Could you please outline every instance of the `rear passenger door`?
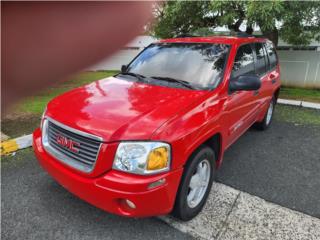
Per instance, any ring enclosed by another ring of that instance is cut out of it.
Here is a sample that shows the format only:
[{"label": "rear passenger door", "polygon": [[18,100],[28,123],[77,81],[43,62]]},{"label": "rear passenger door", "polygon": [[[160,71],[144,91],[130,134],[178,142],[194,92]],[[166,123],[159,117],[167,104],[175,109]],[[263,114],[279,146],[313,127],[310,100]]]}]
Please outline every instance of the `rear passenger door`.
[{"label": "rear passenger door", "polygon": [[261,113],[264,109],[263,110],[263,105],[267,100],[267,98],[269,94],[270,89],[269,88],[269,73],[268,75],[269,67],[269,61],[267,55],[265,46],[263,42],[257,42],[253,44],[254,50],[255,66],[255,70],[256,74],[260,77],[261,81],[261,87],[257,93],[255,97],[255,100],[259,106],[259,109]]},{"label": "rear passenger door", "polygon": [[278,57],[276,53],[275,47],[271,41],[268,41],[264,43],[264,45],[268,61],[267,64],[267,75],[266,77],[264,86],[265,100],[264,105],[268,106],[276,87],[278,87],[280,83],[280,74],[278,66]]}]

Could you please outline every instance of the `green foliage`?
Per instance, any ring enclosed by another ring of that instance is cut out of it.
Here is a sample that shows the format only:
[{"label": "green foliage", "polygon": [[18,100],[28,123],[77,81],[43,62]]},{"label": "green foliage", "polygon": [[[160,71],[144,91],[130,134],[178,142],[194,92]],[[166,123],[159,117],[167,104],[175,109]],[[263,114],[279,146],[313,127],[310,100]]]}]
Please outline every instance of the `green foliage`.
[{"label": "green foliage", "polygon": [[254,1],[255,2],[248,2],[247,5],[247,17],[248,21],[252,23],[256,23],[261,29],[261,31],[270,31],[274,29],[276,25],[276,20],[280,21],[282,14],[286,11],[281,1],[258,2]]},{"label": "green foliage", "polygon": [[273,1],[199,1],[195,2],[185,1],[170,1],[164,4],[155,4],[158,14],[156,15],[157,21],[152,27],[152,31],[155,36],[162,38],[167,38],[182,34],[193,33],[212,34],[213,28],[220,26],[226,26],[233,31],[240,32],[239,28],[242,23],[246,23],[248,33],[252,33],[252,26],[259,26],[263,35],[267,36],[277,44],[278,36],[289,43],[296,45],[308,45],[313,38],[320,39],[320,1],[305,2],[301,1],[285,1],[275,0]]},{"label": "green foliage", "polygon": [[233,25],[237,23],[238,20],[240,24],[243,21],[245,16],[246,2],[242,1],[212,1],[211,4],[211,11],[215,13],[217,17],[216,18],[216,25],[219,26],[227,25],[230,28],[234,27]]},{"label": "green foliage", "polygon": [[159,21],[154,28],[154,34],[159,37],[164,38],[175,37],[173,36],[178,35],[192,32],[198,29],[206,26],[206,16],[209,12],[209,7],[210,2],[199,2],[201,1],[193,2],[176,2],[170,1],[163,5],[157,6],[164,9],[162,9],[163,16],[160,12]]},{"label": "green foliage", "polygon": [[309,44],[311,39],[316,38],[319,42],[320,38],[320,2],[297,2],[294,1],[290,2],[284,2],[285,9],[283,17],[281,20],[283,21],[283,25],[280,31],[280,35],[282,38],[284,40],[295,45],[305,45]]}]

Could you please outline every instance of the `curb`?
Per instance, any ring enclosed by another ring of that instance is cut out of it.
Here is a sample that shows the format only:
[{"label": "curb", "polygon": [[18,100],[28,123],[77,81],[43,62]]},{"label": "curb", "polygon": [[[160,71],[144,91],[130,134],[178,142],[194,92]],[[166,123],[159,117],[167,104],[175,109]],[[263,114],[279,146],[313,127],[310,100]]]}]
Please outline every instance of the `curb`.
[{"label": "curb", "polygon": [[1,142],[1,155],[3,155],[11,153],[17,151],[17,150],[26,148],[31,146],[32,144],[32,134],[30,134],[28,135],[22,136],[17,138]]},{"label": "curb", "polygon": [[320,103],[315,103],[303,101],[297,100],[280,99],[279,100],[278,98],[277,103],[286,105],[290,105],[294,106],[310,108],[315,109],[320,109]]},{"label": "curb", "polygon": [[[8,154],[17,151],[17,150],[26,148],[31,146],[32,144],[32,134],[30,134],[18,138],[1,142],[1,155]],[[318,103],[307,102],[303,101],[295,100],[282,99],[278,99],[277,102],[280,104],[296,106],[301,107],[316,109],[320,109],[320,104]]]},{"label": "curb", "polygon": [[233,188],[221,183],[214,182],[206,203],[201,213],[193,219],[187,222],[180,221],[168,215],[159,217],[159,219],[182,232],[190,235],[199,240],[213,240],[250,239],[254,240],[261,239],[265,239],[316,240],[320,239],[320,219],[308,215],[267,201],[261,198]]}]

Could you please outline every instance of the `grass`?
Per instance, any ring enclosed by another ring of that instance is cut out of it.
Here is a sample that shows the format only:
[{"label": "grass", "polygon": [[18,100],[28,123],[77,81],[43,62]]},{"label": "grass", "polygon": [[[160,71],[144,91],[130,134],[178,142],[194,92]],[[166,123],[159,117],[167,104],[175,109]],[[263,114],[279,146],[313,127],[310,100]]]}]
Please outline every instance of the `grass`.
[{"label": "grass", "polygon": [[27,98],[22,101],[15,107],[14,111],[18,112],[27,113],[42,114],[43,111],[48,102],[55,97],[67,91],[72,89],[92,82],[103,78],[115,75],[118,71],[99,71],[95,72],[85,72],[75,76],[68,80],[60,83],[45,90],[41,92],[34,96]]},{"label": "grass", "polygon": [[280,96],[278,97],[285,99],[300,100],[312,102],[320,103],[320,90],[312,89],[295,88],[291,87],[282,87],[280,92]]},{"label": "grass", "polygon": [[302,125],[315,125],[320,126],[320,111],[318,110],[306,108],[291,106],[277,104],[274,117],[279,121],[292,123]]}]

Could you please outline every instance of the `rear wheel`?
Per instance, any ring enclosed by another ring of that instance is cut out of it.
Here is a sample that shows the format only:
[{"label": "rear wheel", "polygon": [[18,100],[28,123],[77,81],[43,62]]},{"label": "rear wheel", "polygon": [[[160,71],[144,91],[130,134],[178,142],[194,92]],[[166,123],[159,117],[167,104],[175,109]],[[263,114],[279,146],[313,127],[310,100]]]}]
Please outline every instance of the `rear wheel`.
[{"label": "rear wheel", "polygon": [[264,118],[262,122],[257,122],[255,125],[258,129],[263,130],[267,129],[270,125],[272,121],[274,111],[275,107],[276,101],[275,97],[273,97],[269,104],[267,111]]},{"label": "rear wheel", "polygon": [[213,150],[209,147],[205,146],[201,146],[191,157],[188,162],[185,168],[181,181],[177,195],[175,205],[172,214],[176,217],[184,221],[190,220],[198,214],[202,209],[205,203],[210,191],[214,177],[215,169],[215,154]]}]

